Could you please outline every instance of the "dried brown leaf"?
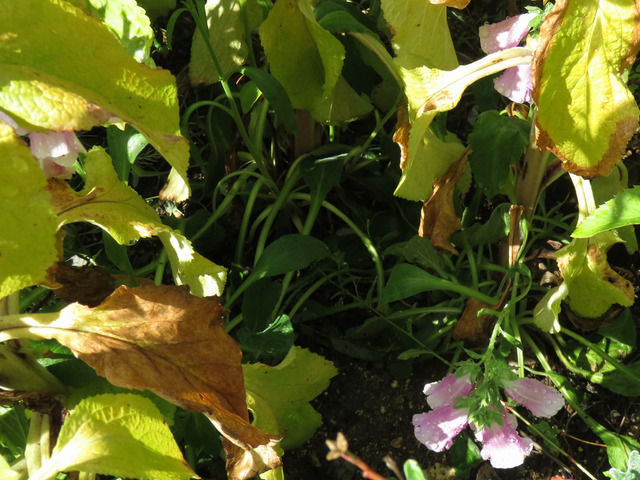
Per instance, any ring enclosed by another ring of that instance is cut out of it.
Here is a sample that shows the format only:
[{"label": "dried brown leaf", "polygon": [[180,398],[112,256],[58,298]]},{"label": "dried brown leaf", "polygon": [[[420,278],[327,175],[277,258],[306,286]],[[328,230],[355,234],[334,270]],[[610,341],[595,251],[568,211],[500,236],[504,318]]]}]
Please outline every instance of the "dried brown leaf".
[{"label": "dried brown leaf", "polygon": [[467,149],[462,157],[450,166],[443,176],[435,182],[431,196],[424,203],[421,214],[421,219],[418,234],[423,237],[429,238],[434,247],[453,253],[458,253],[449,242],[449,237],[460,228],[461,223],[455,212],[453,197],[455,187],[465,170],[470,149]]},{"label": "dried brown leaf", "polygon": [[47,284],[52,288],[55,295],[60,298],[70,303],[77,302],[91,307],[99,305],[106,297],[112,293],[115,287],[115,280],[107,270],[97,266],[90,266],[74,267],[63,262],[58,262],[48,269],[47,274]]},{"label": "dried brown leaf", "polygon": [[70,323],[69,328],[60,329],[50,334],[112,383],[122,387],[142,390],[147,389],[186,409],[204,413],[224,437],[229,479],[244,480],[270,468],[276,468],[282,462],[273,447],[280,438],[265,433],[252,426],[249,422],[241,363],[241,351],[236,343],[226,332],[223,319],[225,311],[216,298],[200,298],[190,295],[187,287],[145,285],[136,288],[120,287],[97,307],[91,308],[75,303],[63,309],[65,323]]},{"label": "dried brown leaf", "polygon": [[411,129],[411,125],[409,119],[408,104],[405,102],[399,106],[397,115],[396,130],[393,136],[393,141],[398,144],[400,151],[400,168],[404,170],[409,154],[408,149],[409,137],[409,133]]},{"label": "dried brown leaf", "polygon": [[461,340],[466,343],[478,345],[486,342],[488,338],[486,330],[491,317],[485,315],[478,317],[479,310],[484,308],[493,309],[495,308],[475,298],[469,298],[466,303],[464,311],[455,324],[452,331],[453,338],[457,340]]}]

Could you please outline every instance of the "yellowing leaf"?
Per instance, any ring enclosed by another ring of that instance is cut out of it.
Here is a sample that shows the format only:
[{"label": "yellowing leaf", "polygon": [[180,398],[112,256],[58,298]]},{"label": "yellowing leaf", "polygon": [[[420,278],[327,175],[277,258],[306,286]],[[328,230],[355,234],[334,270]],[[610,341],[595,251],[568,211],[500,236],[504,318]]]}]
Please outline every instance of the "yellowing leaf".
[{"label": "yellowing leaf", "polygon": [[557,261],[568,290],[568,303],[575,313],[584,317],[593,318],[601,316],[615,303],[630,307],[634,301],[634,289],[632,284],[614,271],[607,262],[606,251],[619,240],[615,235],[609,232],[604,232],[587,239],[574,239],[571,244],[563,248],[557,252]]},{"label": "yellowing leaf", "polygon": [[424,0],[382,0],[382,7],[384,16],[392,31],[393,35],[392,43],[398,65],[407,69],[419,67],[424,65],[447,70],[455,68],[458,64],[455,51],[447,23],[447,11],[445,6],[433,5]]},{"label": "yellowing leaf", "polygon": [[298,446],[308,439],[321,424],[321,415],[308,403],[328,387],[330,379],[338,373],[331,362],[302,348],[294,346],[280,364],[272,367],[264,364],[243,364],[248,406],[254,417],[254,425],[264,431],[274,434],[286,433],[280,446],[286,449]]},{"label": "yellowing leaf", "polygon": [[445,142],[438,138],[431,130],[429,126],[436,112],[431,112],[417,118],[410,128],[406,149],[407,155],[401,178],[395,191],[394,195],[410,200],[424,202],[431,194],[433,190],[433,185],[437,178],[441,177],[453,163],[461,157],[465,148],[455,136],[451,134]]},{"label": "yellowing leaf", "polygon": [[50,459],[37,472],[30,472],[30,478],[34,480],[52,478],[57,472],[74,471],[134,478],[151,478],[161,480],[185,480],[197,476],[184,461],[182,454],[160,412],[151,400],[135,394],[104,394],[83,399],[71,410],[62,427]]},{"label": "yellowing leaf", "polygon": [[46,177],[28,148],[14,133],[12,128],[0,121],[0,177],[3,181],[0,185],[0,223],[2,231],[0,238],[0,299],[23,288],[39,283],[45,278],[47,269],[57,260],[56,240],[57,222],[51,203],[51,198],[46,189]]},{"label": "yellowing leaf", "polygon": [[613,166],[621,157],[630,138],[637,128],[639,111],[633,96],[621,78],[622,71],[632,64],[640,45],[640,3],[636,0],[571,1],[559,0],[543,23],[534,62],[534,88],[532,95],[538,107],[537,118],[537,144],[539,148],[551,150],[562,161],[566,170],[585,177],[607,175]]},{"label": "yellowing leaf", "polygon": [[231,480],[248,479],[264,470],[277,467],[281,461],[273,447],[279,437],[266,434],[249,424],[241,363],[241,350],[226,332],[223,319],[225,311],[216,299],[191,296],[184,287],[146,285],[134,288],[120,287],[99,306],[91,308],[75,303],[56,313],[27,316],[13,315],[3,316],[0,328],[0,342],[12,338],[54,338],[115,385],[130,389],[148,390],[186,409],[204,413],[226,439],[227,469]]},{"label": "yellowing leaf", "polygon": [[128,122],[140,131],[174,168],[168,184],[161,194],[164,198],[182,200],[188,197],[189,191],[186,173],[189,154],[187,140],[180,135],[176,84],[174,78],[168,71],[150,68],[135,61],[103,23],[64,0],[25,0],[18,2],[3,2],[0,6],[0,108],[8,112],[22,126],[31,130],[81,130],[111,122]]},{"label": "yellowing leaf", "polygon": [[226,279],[226,269],[214,263],[195,252],[189,240],[180,233],[163,224],[154,209],[148,205],[133,189],[120,182],[114,169],[110,158],[102,148],[95,147],[87,155],[85,161],[86,176],[84,189],[80,192],[72,191],[65,182],[51,180],[50,187],[60,227],[69,223],[87,221],[105,230],[119,243],[125,245],[145,237],[158,236],[167,250],[175,282],[179,285],[188,284],[193,295],[202,296],[221,295]]},{"label": "yellowing leaf", "polygon": [[[262,19],[261,9],[254,0],[243,2],[239,0],[208,0],[205,7],[211,45],[222,70],[221,75],[225,78],[235,69],[244,64],[248,54],[247,39],[252,30],[258,26]],[[198,29],[196,29],[193,38],[191,50],[191,58],[189,66],[189,72],[191,83],[195,85],[203,83],[209,84],[216,83],[219,79],[219,74],[211,57],[208,49]]]}]

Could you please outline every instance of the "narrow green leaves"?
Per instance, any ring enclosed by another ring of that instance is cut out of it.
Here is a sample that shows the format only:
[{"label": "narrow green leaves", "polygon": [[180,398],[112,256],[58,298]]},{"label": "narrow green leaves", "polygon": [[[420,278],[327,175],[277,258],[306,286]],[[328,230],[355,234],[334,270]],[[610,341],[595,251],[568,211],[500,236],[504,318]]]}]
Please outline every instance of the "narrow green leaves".
[{"label": "narrow green leaves", "polygon": [[0,108],[10,113],[21,126],[33,130],[87,130],[97,125],[124,122],[129,123],[146,136],[158,151],[175,169],[161,195],[168,199],[185,200],[189,194],[186,172],[188,164],[188,142],[180,135],[176,84],[174,78],[168,71],[150,68],[135,61],[102,22],[64,0],[25,0],[20,2],[3,2],[0,9]]},{"label": "narrow green leaves", "polygon": [[273,367],[262,364],[244,364],[243,369],[247,394],[247,404],[254,417],[254,425],[264,431],[275,434],[286,433],[280,444],[285,449],[294,448],[308,439],[321,424],[322,420],[320,414],[308,403],[328,387],[330,379],[338,373],[331,362],[302,348],[294,346],[281,363]]},{"label": "narrow green leaves", "polygon": [[152,478],[160,480],[185,480],[196,476],[183,459],[181,452],[161,414],[151,401],[141,396],[130,394],[105,394],[84,399],[74,407],[62,426],[57,442],[50,459],[36,472],[29,474],[32,480],[46,480],[54,477],[56,473],[66,471],[78,471],[132,478]]},{"label": "narrow green leaves", "polygon": [[587,177],[607,175],[612,166],[621,158],[628,141],[637,128],[639,111],[633,96],[622,79],[622,71],[632,64],[638,51],[640,38],[640,3],[636,0],[608,0],[593,2],[559,0],[542,25],[539,44],[534,61],[534,88],[532,95],[538,107],[537,120],[538,131],[537,144],[542,149],[549,149],[563,161],[565,170]]},{"label": "narrow green leaves", "polygon": [[40,282],[45,279],[47,269],[58,259],[55,244],[57,221],[51,205],[51,197],[45,189],[46,181],[44,174],[28,149],[7,124],[0,122],[0,177],[2,181],[0,188],[0,224],[2,228],[0,239],[0,299],[23,288]]}]

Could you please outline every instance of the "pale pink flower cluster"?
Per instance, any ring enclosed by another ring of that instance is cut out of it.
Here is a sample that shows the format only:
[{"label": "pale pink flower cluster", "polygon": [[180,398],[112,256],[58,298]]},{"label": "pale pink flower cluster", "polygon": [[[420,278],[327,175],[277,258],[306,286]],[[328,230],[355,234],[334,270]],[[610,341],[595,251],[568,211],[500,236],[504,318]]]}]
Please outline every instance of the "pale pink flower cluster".
[{"label": "pale pink flower cluster", "polygon": [[28,135],[32,154],[38,161],[47,178],[53,177],[66,179],[71,177],[74,172],[74,164],[77,158],[79,152],[86,152],[83,146],[78,139],[73,131],[51,132],[47,133],[31,132],[19,127],[11,117],[0,111],[0,121],[7,123],[15,130],[16,134],[23,136]]},{"label": "pale pink flower cluster", "polygon": [[[535,12],[511,17],[501,22],[484,25],[479,28],[479,35],[482,50],[488,54],[509,48],[518,46],[530,30],[529,24],[536,16]],[[494,80],[494,85],[497,91],[511,100],[518,103],[531,103],[532,79],[531,64],[510,67],[498,78]]]},{"label": "pale pink flower cluster", "polygon": [[[424,388],[428,405],[433,409],[426,413],[416,414],[413,418],[414,432],[417,439],[431,450],[441,452],[450,448],[456,436],[464,430],[469,423],[468,409],[454,407],[457,398],[469,396],[474,387],[468,374],[458,377],[450,373],[440,381],[428,384]],[[503,409],[502,414],[503,425],[492,425],[483,427],[479,430],[472,424],[476,440],[482,443],[481,455],[484,460],[489,460],[494,468],[511,468],[522,464],[526,456],[531,453],[533,442],[528,438],[521,437],[516,430],[517,420]],[[515,380],[503,381],[504,391],[508,396],[528,409],[536,416],[550,417],[556,414],[564,405],[564,399],[560,393],[536,380],[523,378]]]}]

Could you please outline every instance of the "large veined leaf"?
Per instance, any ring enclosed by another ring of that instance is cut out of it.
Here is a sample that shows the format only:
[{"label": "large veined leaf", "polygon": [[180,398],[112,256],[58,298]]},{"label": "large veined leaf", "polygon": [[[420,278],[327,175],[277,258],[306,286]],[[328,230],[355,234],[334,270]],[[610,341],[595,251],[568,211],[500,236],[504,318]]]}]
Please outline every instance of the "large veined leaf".
[{"label": "large veined leaf", "polygon": [[298,446],[308,439],[321,424],[321,415],[308,403],[328,387],[330,379],[338,373],[332,362],[303,348],[293,346],[280,364],[272,367],[264,364],[244,364],[243,369],[247,394],[247,403],[254,416],[254,425],[264,431],[275,434],[286,432],[280,445],[286,449]]},{"label": "large veined leaf", "polygon": [[57,221],[51,203],[51,198],[46,189],[46,179],[42,170],[28,148],[14,133],[13,129],[5,123],[0,122],[0,177],[3,181],[0,185],[0,223],[2,230],[0,237],[0,299],[25,287],[36,284],[45,279],[47,269],[57,260],[56,241]]},{"label": "large veined leaf", "polygon": [[205,9],[209,31],[209,41],[223,72],[218,72],[212,59],[210,53],[200,32],[196,29],[193,37],[189,73],[192,84],[215,83],[219,80],[219,75],[225,77],[245,62],[248,54],[247,40],[252,30],[256,29],[262,20],[262,10],[255,0],[244,1],[236,0],[208,0],[205,5]]},{"label": "large veined leaf", "polygon": [[100,124],[125,122],[129,123],[146,136],[150,142],[173,167],[168,183],[161,193],[162,198],[184,200],[190,195],[186,173],[189,155],[188,141],[180,135],[176,84],[174,78],[168,71],[150,68],[135,61],[103,23],[65,0],[25,0],[18,2],[1,2],[0,10],[0,109],[10,113],[19,125],[30,130],[86,130]]},{"label": "large veined leaf", "polygon": [[150,56],[150,50],[154,37],[154,33],[151,27],[149,18],[143,8],[139,7],[135,0],[66,0],[87,11],[93,16],[102,20],[119,40],[125,49],[136,61],[144,63],[152,67],[156,66]]},{"label": "large veined leaf", "polygon": [[133,394],[104,394],[83,399],[71,411],[61,429],[55,446],[48,461],[36,472],[29,472],[31,480],[48,480],[59,472],[74,471],[134,478],[152,478],[160,480],[188,480],[196,475],[186,463],[162,414],[149,399]]},{"label": "large veined leaf", "polygon": [[566,170],[585,177],[607,175],[611,168],[621,157],[629,140],[637,128],[639,111],[633,96],[622,79],[622,71],[633,63],[640,44],[640,3],[636,0],[605,0],[596,2],[586,1],[559,0],[544,21],[540,33],[540,43],[536,51],[534,62],[534,88],[532,94],[537,106],[537,143],[540,149],[548,149],[561,159]]},{"label": "large veined leaf", "polygon": [[246,480],[267,469],[278,467],[280,459],[273,447],[279,437],[266,434],[249,424],[241,364],[241,349],[226,332],[224,324],[224,310],[216,299],[194,297],[184,287],[145,285],[136,288],[120,287],[95,309],[74,303],[55,313],[27,315],[7,315],[0,318],[0,341],[16,338],[54,338],[116,386],[141,390],[147,389],[185,409],[204,413],[225,438],[228,475],[233,480]]},{"label": "large veined leaf", "polygon": [[424,66],[434,67],[449,70],[455,68],[458,64],[455,51],[447,23],[447,11],[445,6],[431,4],[423,0],[382,0],[382,7],[385,19],[392,29],[393,35],[392,43],[398,65],[408,69]]},{"label": "large veined leaf", "polygon": [[75,192],[64,182],[52,182],[50,188],[60,227],[69,223],[87,221],[107,231],[119,244],[126,245],[145,237],[158,236],[166,248],[176,284],[180,285],[189,284],[192,294],[199,296],[221,295],[226,279],[226,269],[199,255],[193,248],[189,240],[179,232],[163,224],[154,209],[148,205],[133,189],[123,184],[118,178],[109,155],[101,147],[95,147],[87,155],[85,161],[86,176],[84,189],[80,192]]}]

